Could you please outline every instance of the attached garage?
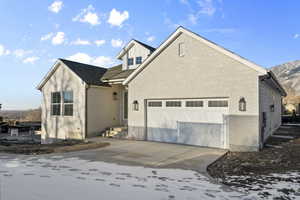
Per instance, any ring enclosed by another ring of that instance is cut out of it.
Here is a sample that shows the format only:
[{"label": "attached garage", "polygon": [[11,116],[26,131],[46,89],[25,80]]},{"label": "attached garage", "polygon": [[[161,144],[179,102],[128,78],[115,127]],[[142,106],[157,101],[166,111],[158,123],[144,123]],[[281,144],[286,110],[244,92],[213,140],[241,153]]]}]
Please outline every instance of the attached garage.
[{"label": "attached garage", "polygon": [[[281,104],[279,99],[286,94],[271,72],[237,55],[186,29],[180,27],[166,40],[122,83],[128,87],[128,100],[129,104],[128,115],[128,139],[145,140],[201,146],[228,149],[232,151],[256,151],[260,149],[264,141],[261,136],[266,135],[264,130],[270,129],[267,135],[271,135],[280,124]],[[263,120],[263,112],[273,112],[269,116],[275,116]],[[268,85],[268,92],[262,89],[262,81]],[[276,123],[270,123],[270,120],[276,120]]]},{"label": "attached garage", "polygon": [[209,147],[226,148],[226,117],[228,114],[228,99],[224,98],[209,99],[201,98],[199,99],[159,99],[147,100],[146,107],[147,105],[146,111],[147,115],[146,120],[147,127],[146,135],[146,139],[150,141],[154,141],[185,144]]}]

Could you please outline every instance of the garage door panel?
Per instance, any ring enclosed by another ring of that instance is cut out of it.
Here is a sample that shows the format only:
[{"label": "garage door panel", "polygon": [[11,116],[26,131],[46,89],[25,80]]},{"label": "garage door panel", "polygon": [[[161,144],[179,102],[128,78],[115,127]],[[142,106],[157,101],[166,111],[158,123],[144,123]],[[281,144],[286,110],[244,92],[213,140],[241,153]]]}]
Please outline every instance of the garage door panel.
[{"label": "garage door panel", "polygon": [[199,107],[187,107],[184,99],[180,100],[177,99],[176,102],[181,101],[181,107],[168,107],[166,102],[170,102],[172,100],[159,100],[161,103],[159,107],[155,107],[147,106],[147,139],[153,141],[188,144],[193,145],[223,148],[224,146],[225,130],[224,117],[228,112],[228,107],[208,107],[208,99],[198,101],[203,101],[203,105]]},{"label": "garage door panel", "polygon": [[177,138],[178,133],[177,129],[163,128],[152,127],[148,127],[148,133],[147,131],[148,139],[148,140],[153,141],[165,142],[172,143],[177,143]]},{"label": "garage door panel", "polygon": [[201,123],[179,122],[178,125],[179,125],[178,129],[179,129],[178,143],[188,144],[193,145],[198,144],[196,145],[203,146],[214,147],[218,148],[222,146],[223,144],[222,131],[223,133],[223,124]]}]

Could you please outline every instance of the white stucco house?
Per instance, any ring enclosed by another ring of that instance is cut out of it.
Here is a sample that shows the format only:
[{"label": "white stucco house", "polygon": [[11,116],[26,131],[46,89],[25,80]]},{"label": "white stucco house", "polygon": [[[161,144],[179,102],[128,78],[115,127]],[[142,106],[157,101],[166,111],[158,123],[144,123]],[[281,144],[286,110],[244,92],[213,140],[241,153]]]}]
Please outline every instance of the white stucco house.
[{"label": "white stucco house", "polygon": [[277,80],[273,73],[257,65],[182,27],[178,27],[157,49],[136,40],[130,41],[116,57],[123,63],[108,69],[70,61],[63,59],[58,59],[52,68],[37,87],[43,94],[42,109],[42,138],[45,142],[60,139],[82,139],[97,135],[108,128],[116,126],[128,126],[128,133],[127,138],[132,139],[184,144],[227,149],[235,151],[256,151],[260,149],[265,141],[281,124],[281,102],[286,93]]}]

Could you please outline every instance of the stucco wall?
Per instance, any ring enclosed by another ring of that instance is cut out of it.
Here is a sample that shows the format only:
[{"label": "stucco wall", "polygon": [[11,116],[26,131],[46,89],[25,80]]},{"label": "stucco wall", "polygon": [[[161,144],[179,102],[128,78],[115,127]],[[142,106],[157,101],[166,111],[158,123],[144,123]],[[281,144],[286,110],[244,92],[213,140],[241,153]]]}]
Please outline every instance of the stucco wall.
[{"label": "stucco wall", "polygon": [[[88,88],[87,93],[87,105],[88,109],[87,114],[87,131],[89,136],[97,135],[105,129],[110,127],[123,124],[123,116],[122,109],[123,93],[124,87],[119,85],[112,85],[112,87],[94,87]],[[113,94],[115,91],[117,94],[117,100],[113,99]]]},{"label": "stucco wall", "polygon": [[[216,97],[229,97],[229,117],[234,115],[234,122],[229,121],[229,148],[239,147],[240,150],[244,145],[248,149],[257,150],[259,143],[259,124],[258,83],[258,72],[209,47],[201,42],[185,34],[182,34],[172,43],[137,76],[129,84],[129,136],[139,139],[143,138],[143,129],[145,126],[144,100],[151,98],[200,98],[205,97],[209,98]],[[245,98],[247,102],[247,112],[241,112],[238,109],[238,102],[241,97]],[[185,44],[185,56],[182,57],[178,56],[178,44],[182,42]],[[140,108],[139,111],[133,111],[132,104],[133,100],[138,100]],[[244,120],[238,120],[239,118],[243,119],[251,117],[252,121]]]},{"label": "stucco wall", "polygon": [[[49,141],[57,139],[68,139],[66,138],[80,139],[84,138],[85,118],[85,83],[78,78],[70,69],[66,67],[61,63],[60,65],[54,73],[42,88],[42,98],[43,96],[42,105],[42,139]],[[63,91],[73,91],[74,104],[73,105],[73,116],[51,116],[51,92],[61,92]]]},{"label": "stucco wall", "polygon": [[148,49],[141,45],[137,43],[135,43],[135,44],[122,58],[123,63],[122,65],[122,69],[124,70],[128,69],[127,60],[129,58],[133,58],[134,60],[134,65],[130,65],[129,68],[130,69],[134,69],[138,67],[140,65],[136,65],[136,57],[141,56],[142,58],[142,62],[149,56],[150,52]]},{"label": "stucco wall", "polygon": [[[263,123],[262,119],[263,121],[262,113],[265,112],[266,114],[266,125],[264,129],[263,137],[264,141],[281,125],[281,116],[282,110],[281,95],[273,88],[263,81],[260,81],[260,115],[261,113],[260,120],[261,127]],[[274,104],[274,112],[271,111],[270,106]]]}]

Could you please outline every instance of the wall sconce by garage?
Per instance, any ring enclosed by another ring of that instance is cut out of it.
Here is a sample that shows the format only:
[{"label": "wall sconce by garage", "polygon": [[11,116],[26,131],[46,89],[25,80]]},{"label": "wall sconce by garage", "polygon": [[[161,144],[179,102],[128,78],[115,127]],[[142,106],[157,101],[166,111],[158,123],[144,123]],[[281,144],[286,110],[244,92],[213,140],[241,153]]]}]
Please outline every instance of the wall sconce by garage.
[{"label": "wall sconce by garage", "polygon": [[137,100],[133,101],[133,109],[134,111],[138,111],[139,109],[139,104]]},{"label": "wall sconce by garage", "polygon": [[118,100],[117,96],[117,92],[113,92],[113,100]]},{"label": "wall sconce by garage", "polygon": [[241,97],[239,101],[239,111],[246,111],[246,101],[244,97]]}]

